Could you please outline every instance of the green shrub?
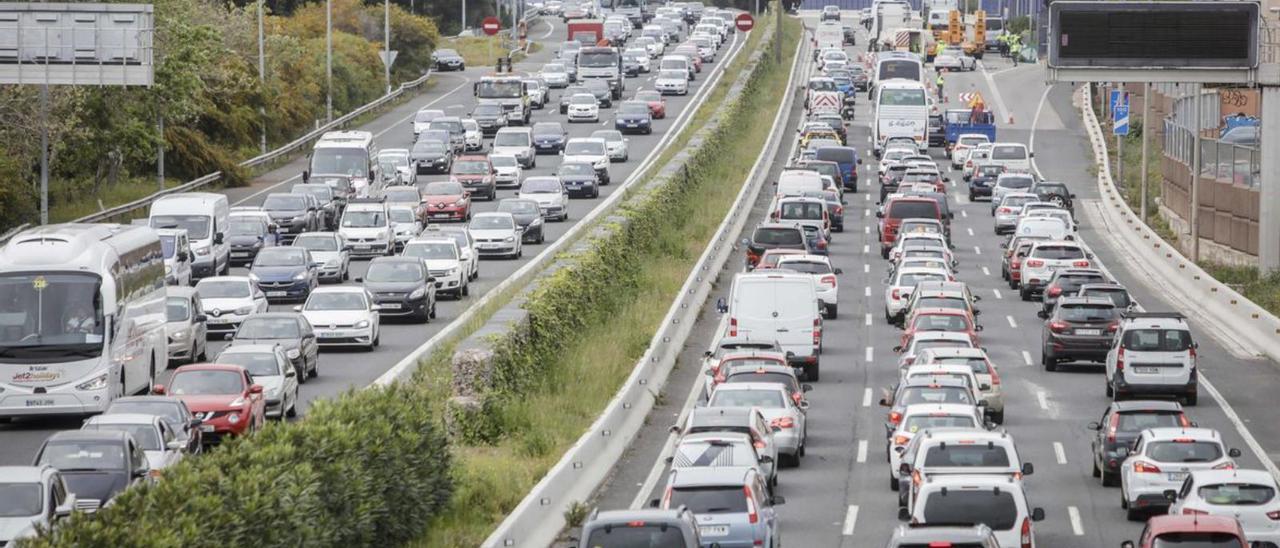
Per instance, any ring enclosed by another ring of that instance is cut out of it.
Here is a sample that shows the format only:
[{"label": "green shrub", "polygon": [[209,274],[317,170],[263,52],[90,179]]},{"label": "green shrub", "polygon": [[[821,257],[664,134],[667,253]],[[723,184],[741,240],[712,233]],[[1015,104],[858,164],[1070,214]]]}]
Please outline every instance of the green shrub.
[{"label": "green shrub", "polygon": [[420,534],[422,525],[448,502],[452,493],[451,460],[447,442],[437,422],[428,392],[414,384],[352,392],[333,400],[318,400],[303,421],[272,425],[252,436],[231,442],[200,457],[187,460],[167,472],[160,482],[127,491],[95,516],[77,515],[42,538],[20,544],[29,547],[252,546],[256,548],[306,546],[392,546]]}]

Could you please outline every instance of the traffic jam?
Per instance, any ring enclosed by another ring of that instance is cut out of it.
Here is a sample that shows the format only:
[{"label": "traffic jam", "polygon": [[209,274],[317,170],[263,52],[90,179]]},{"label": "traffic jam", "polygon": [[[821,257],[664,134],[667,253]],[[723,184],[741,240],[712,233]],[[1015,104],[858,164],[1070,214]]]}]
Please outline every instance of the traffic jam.
[{"label": "traffic jam", "polygon": [[[350,352],[407,352],[382,348],[392,325],[442,322],[437,303],[470,300],[487,263],[533,255],[562,232],[547,225],[571,221],[572,203],[598,204],[606,187],[624,182],[619,167],[658,152],[663,134],[691,101],[669,106],[667,97],[689,95],[739,48],[733,13],[699,4],[671,4],[639,18],[619,13],[589,13],[568,23],[568,35],[550,61],[528,72],[495,71],[473,79],[471,112],[458,116],[455,105],[421,109],[395,131],[414,136],[408,148],[382,148],[371,130],[326,132],[313,146],[301,175],[261,193],[260,205],[239,205],[217,192],[175,192],[154,200],[145,217],[130,224],[70,224],[41,226],[18,233],[0,251],[0,359],[23,370],[0,383],[0,419],[4,424],[89,415],[80,429],[52,432],[29,458],[31,466],[5,466],[0,476],[57,495],[58,505],[34,505],[26,515],[27,491],[0,483],[0,506],[15,507],[22,527],[5,529],[0,544],[28,535],[77,510],[93,512],[134,485],[162,480],[165,469],[231,438],[251,435],[271,421],[297,417],[306,409],[302,386],[364,361]],[[437,70],[465,70],[457,52],[439,49],[432,54]],[[426,340],[420,327],[408,338],[411,349]],[[577,125],[594,124],[585,134]]]},{"label": "traffic jam", "polygon": [[[1110,490],[1116,513],[1145,526],[1124,547],[1274,547],[1280,544],[1280,488],[1270,473],[1237,465],[1241,453],[1215,429],[1199,426],[1190,409],[1198,404],[1197,343],[1186,318],[1175,312],[1146,311],[1106,269],[1079,236],[1073,193],[1064,183],[1040,177],[1027,144],[998,139],[996,119],[979,92],[950,98],[942,94],[942,75],[974,69],[973,49],[956,43],[930,48],[928,58],[904,46],[854,52],[856,15],[829,5],[805,28],[813,49],[804,66],[803,117],[785,164],[762,192],[771,194],[762,218],[743,233],[744,262],[714,306],[720,323],[698,367],[702,377],[672,432],[674,447],[655,466],[660,478],[651,493],[642,489],[632,509],[600,508],[590,513],[579,533],[582,546],[778,546],[798,533],[787,521],[840,498],[834,477],[823,476],[822,491],[787,490],[788,469],[804,468],[822,442],[809,439],[810,425],[850,419],[816,406],[818,396],[863,402],[855,414],[876,413],[875,431],[852,447],[836,447],[854,468],[869,468],[879,488],[844,494],[855,502],[831,528],[855,546],[918,547],[1036,547],[1038,529],[1047,518],[1081,529],[1080,514],[1047,516],[1044,506],[1055,497],[1037,484],[1036,468],[1016,441],[1030,428],[1016,419],[1048,408],[1044,393],[1014,394],[1027,367],[1058,375],[1085,371],[1099,379],[1092,416],[1066,418],[1087,433],[1093,483]],[[873,388],[851,393],[847,373],[864,368],[893,379],[873,404]],[[1038,324],[1018,326],[1014,318],[981,316],[990,299],[1016,301]],[[824,343],[864,338],[866,356],[824,352]],[[886,515],[897,516],[897,527],[859,521],[858,515]],[[989,341],[1030,340],[1030,352],[989,345]],[[852,312],[839,308],[841,292],[866,301]],[[840,288],[859,270],[877,285]],[[974,233],[986,216],[995,240]],[[977,264],[961,264],[960,249],[972,249]],[[863,100],[869,103],[870,118],[854,120]],[[888,349],[880,325],[897,332]],[[1056,444],[1059,465],[1066,461],[1062,444]],[[878,533],[853,532],[860,522]],[[824,474],[852,474],[848,470],[824,468]],[[1005,406],[1012,399],[1038,408]]]}]

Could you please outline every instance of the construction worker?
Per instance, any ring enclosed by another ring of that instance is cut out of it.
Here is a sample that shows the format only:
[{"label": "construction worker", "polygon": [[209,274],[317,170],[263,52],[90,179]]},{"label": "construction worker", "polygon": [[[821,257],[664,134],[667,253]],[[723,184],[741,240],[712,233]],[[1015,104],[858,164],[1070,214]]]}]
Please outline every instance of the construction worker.
[{"label": "construction worker", "polygon": [[1018,66],[1019,58],[1021,53],[1022,47],[1020,41],[1016,38],[1011,41],[1010,48],[1010,54],[1013,60],[1013,64],[1015,67]]},{"label": "construction worker", "polygon": [[939,100],[945,102],[944,87],[945,82],[944,75],[944,71],[940,70],[936,79],[936,85],[937,93]]},{"label": "construction worker", "polygon": [[1010,35],[1006,33],[1002,33],[998,38],[998,45],[1001,57],[1009,57],[1009,39]]},{"label": "construction worker", "polygon": [[934,51],[934,56],[935,58],[942,53],[945,48],[945,42],[937,42]]}]

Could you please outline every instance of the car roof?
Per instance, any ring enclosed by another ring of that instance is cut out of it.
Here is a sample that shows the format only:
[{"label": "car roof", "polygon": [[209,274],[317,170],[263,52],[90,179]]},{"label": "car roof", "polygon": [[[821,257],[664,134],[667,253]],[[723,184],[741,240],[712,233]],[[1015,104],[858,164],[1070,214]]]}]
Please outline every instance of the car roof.
[{"label": "car roof", "polygon": [[1147,523],[1147,530],[1153,536],[1173,532],[1206,532],[1227,533],[1243,537],[1242,527],[1234,517],[1213,515],[1158,515],[1150,518]]},{"label": "car roof", "polygon": [[194,287],[190,286],[166,286],[166,297],[183,297],[190,298],[197,297],[198,295]]},{"label": "car roof", "polygon": [[1013,439],[1006,430],[988,430],[981,428],[967,428],[947,427],[945,428],[933,428],[924,430],[928,433],[928,440],[935,442],[949,442],[957,440],[977,440],[995,443],[1012,443]]},{"label": "car roof", "polygon": [[913,315],[917,316],[926,315],[942,315],[963,316],[968,317],[968,312],[954,308],[932,307],[926,307],[913,310]]},{"label": "car roof", "polygon": [[274,344],[236,344],[225,347],[219,355],[230,353],[255,353],[274,352],[278,345]]},{"label": "car roof", "polygon": [[738,426],[743,424],[760,412],[754,408],[740,407],[696,407],[691,411],[688,421],[690,426],[724,426],[731,425]]},{"label": "car roof", "polygon": [[984,524],[977,524],[968,526],[958,525],[940,525],[918,524],[899,524],[892,534],[892,539],[900,544],[923,544],[936,542],[946,546],[952,543],[977,543],[990,539],[992,534],[990,528]]},{"label": "car roof", "polygon": [[656,509],[646,508],[644,509],[633,509],[600,511],[591,516],[586,524],[593,525],[601,522],[620,523],[626,523],[634,521],[652,522],[675,521],[682,521],[682,514],[687,513],[687,509],[682,508],[676,509]]},{"label": "car roof", "polygon": [[754,470],[754,466],[715,466],[711,467],[683,468],[672,471],[670,475],[670,486],[674,488],[712,486],[742,486],[747,478]]},{"label": "car roof", "polygon": [[785,360],[785,355],[783,352],[774,350],[750,350],[736,351],[737,350],[724,354],[720,361],[742,360],[749,359],[776,360],[780,359]]},{"label": "car roof", "polygon": [[1181,404],[1175,401],[1157,400],[1127,400],[1125,401],[1116,401],[1112,402],[1111,407],[1112,411],[1123,413],[1128,412],[1151,411],[1172,411],[1183,412]]},{"label": "car roof", "polygon": [[779,383],[761,382],[749,382],[747,383],[725,384],[717,385],[716,390],[722,390],[745,391],[758,390],[772,391],[785,390]]},{"label": "car roof", "polygon": [[59,441],[104,441],[123,442],[130,434],[123,431],[97,430],[66,430],[53,433],[45,440],[50,442]]},{"label": "car roof", "polygon": [[1007,488],[1011,492],[1022,492],[1018,486],[1022,483],[1020,479],[1008,474],[994,474],[990,475],[978,474],[937,474],[929,475],[924,485],[919,488],[922,491],[931,487],[936,490],[943,488],[963,488],[967,487],[990,488]]},{"label": "car roof", "polygon": [[1189,329],[1184,317],[1179,314],[1173,313],[1127,313],[1124,317],[1125,328],[1182,328]]},{"label": "car roof", "polygon": [[175,374],[186,371],[231,371],[238,372],[246,370],[242,366],[231,364],[212,363],[211,362],[191,364],[181,366],[175,370]]},{"label": "car roof", "polygon": [[939,377],[933,378],[921,376],[914,376],[906,379],[904,387],[950,387],[967,388],[967,385],[959,379],[948,377]]},{"label": "car roof", "polygon": [[143,395],[139,396],[124,396],[113,399],[112,403],[164,403],[174,405],[183,405],[182,400],[174,396],[162,395]]},{"label": "car roof", "polygon": [[361,286],[350,285],[352,286],[337,286],[319,287],[312,290],[312,295],[319,293],[365,293],[364,288]]},{"label": "car roof", "polygon": [[751,443],[751,439],[748,434],[741,432],[731,432],[727,431],[721,432],[716,432],[702,432],[686,434],[680,438],[679,443],[692,442],[706,442],[719,440],[723,440],[738,443]]},{"label": "car roof", "polygon": [[1081,304],[1114,307],[1114,303],[1109,297],[1095,296],[1061,296],[1058,301],[1059,307],[1071,304]]},{"label": "car roof", "polygon": [[162,420],[159,416],[140,413],[109,413],[92,416],[87,419],[84,424],[155,424]]},{"label": "car roof", "polygon": [[225,275],[223,276],[214,276],[201,279],[197,284],[209,281],[225,281],[246,283],[246,284],[250,283],[250,278],[243,276]]},{"label": "car roof", "polygon": [[962,333],[943,331],[925,331],[913,334],[912,343],[929,340],[955,340],[968,342],[971,340],[968,334]]},{"label": "car roof", "polygon": [[1149,441],[1165,441],[1188,438],[1200,441],[1212,441],[1221,442],[1221,436],[1218,431],[1210,428],[1196,427],[1159,427],[1146,429],[1143,433],[1145,434]]},{"label": "car roof", "polygon": [[919,403],[906,406],[903,411],[903,415],[915,415],[941,413],[948,414],[973,415],[976,413],[974,405],[951,403]]},{"label": "car roof", "polygon": [[1192,472],[1197,484],[1212,483],[1249,483],[1273,486],[1277,486],[1275,478],[1268,472],[1263,470],[1234,468],[1223,470],[1201,470]]}]

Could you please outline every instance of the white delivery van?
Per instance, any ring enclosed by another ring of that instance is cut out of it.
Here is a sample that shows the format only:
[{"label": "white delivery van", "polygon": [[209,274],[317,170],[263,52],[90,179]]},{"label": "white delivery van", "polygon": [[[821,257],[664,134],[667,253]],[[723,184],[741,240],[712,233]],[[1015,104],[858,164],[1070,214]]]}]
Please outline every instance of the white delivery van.
[{"label": "white delivery van", "polygon": [[779,174],[776,191],[776,197],[803,196],[807,193],[820,193],[826,188],[820,172],[808,170],[786,170]]},{"label": "white delivery van", "polygon": [[230,264],[230,246],[226,239],[226,233],[229,225],[230,207],[226,195],[214,193],[193,192],[171,194],[157,199],[151,206],[148,221],[149,226],[155,229],[185,229],[194,255],[192,266],[192,281],[229,272]]},{"label": "white delivery van", "polygon": [[819,24],[814,33],[816,43],[815,52],[821,51],[825,49],[843,49],[844,33],[840,23],[836,22]]},{"label": "white delivery van", "polygon": [[188,235],[186,229],[155,229],[161,241],[165,264],[165,285],[189,286],[193,285],[192,274],[192,263],[193,259]]},{"label": "white delivery van", "polygon": [[786,353],[789,364],[802,370],[807,380],[819,381],[819,357],[822,339],[822,307],[811,275],[799,273],[767,272],[737,273],[734,278],[728,302],[718,308],[729,315],[727,336],[776,341]]},{"label": "white delivery van", "polygon": [[1024,143],[998,142],[993,144],[987,163],[1003,166],[1006,172],[1029,173],[1031,169],[1030,159],[1032,155]]}]

